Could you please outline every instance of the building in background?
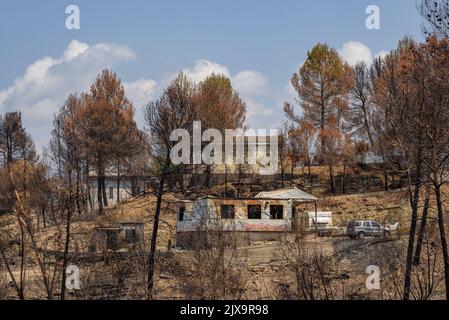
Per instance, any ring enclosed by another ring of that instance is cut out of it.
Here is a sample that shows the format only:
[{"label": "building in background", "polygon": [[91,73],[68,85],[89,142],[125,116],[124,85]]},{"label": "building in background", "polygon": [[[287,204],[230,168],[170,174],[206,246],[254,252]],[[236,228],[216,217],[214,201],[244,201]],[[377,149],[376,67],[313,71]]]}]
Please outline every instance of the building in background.
[{"label": "building in background", "polygon": [[[135,197],[143,195],[147,192],[150,185],[151,179],[150,177],[134,176],[127,176],[107,175],[105,178],[105,187],[108,206],[115,205],[132,197]],[[98,178],[92,174],[88,179],[91,200],[93,209],[98,209],[98,199],[97,195],[98,189]]]}]

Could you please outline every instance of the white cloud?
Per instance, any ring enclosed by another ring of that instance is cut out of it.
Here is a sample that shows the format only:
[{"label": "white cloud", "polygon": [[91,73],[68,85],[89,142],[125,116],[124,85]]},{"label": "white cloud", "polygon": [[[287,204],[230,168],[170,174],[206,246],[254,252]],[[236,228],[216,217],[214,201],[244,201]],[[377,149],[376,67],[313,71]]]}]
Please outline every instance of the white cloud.
[{"label": "white cloud", "polygon": [[3,91],[0,91],[0,107],[1,107],[4,101],[12,94],[13,90],[13,88],[11,87]]},{"label": "white cloud", "polygon": [[151,79],[140,79],[130,83],[124,83],[127,97],[133,102],[135,108],[139,108],[143,106],[148,102],[156,96],[154,96],[157,86],[157,82]]},{"label": "white cloud", "polygon": [[267,101],[272,100],[271,91],[269,87],[268,78],[256,71],[252,70],[243,70],[234,75],[233,76],[227,67],[218,63],[204,59],[202,60],[198,60],[193,67],[184,69],[183,73],[194,82],[199,83],[212,74],[218,74],[226,76],[230,79],[235,90],[240,93],[240,97],[247,103],[247,113],[246,117],[249,124],[254,127],[259,124],[266,123],[266,116],[274,114],[274,109],[266,106]]},{"label": "white cloud", "polygon": [[63,57],[66,61],[70,61],[82,54],[86,52],[89,48],[87,44],[79,42],[78,40],[73,40],[69,45],[67,50],[64,53]]},{"label": "white cloud", "polygon": [[345,42],[339,52],[342,57],[349,65],[354,66],[359,62],[363,61],[367,64],[371,64],[373,57],[371,50],[364,44],[359,42],[353,41]]},{"label": "white cloud", "polygon": [[192,68],[187,68],[183,69],[183,73],[190,79],[196,83],[198,83],[204,80],[209,76],[213,74],[223,75],[230,78],[234,88],[239,92],[243,94],[255,94],[266,93],[268,86],[268,79],[258,72],[250,70],[245,70],[240,72],[235,75],[231,75],[230,71],[226,66],[204,59],[198,60]]},{"label": "white cloud", "polygon": [[243,71],[232,77],[232,81],[234,88],[242,94],[258,95],[262,94],[266,94],[269,90],[268,83],[268,79],[263,75],[259,73],[254,71],[249,70],[247,71]]},{"label": "white cloud", "polygon": [[359,62],[364,62],[368,65],[371,65],[375,57],[385,57],[389,52],[383,50],[376,54],[373,54],[370,48],[366,45],[360,42],[354,41],[350,41],[343,44],[342,48],[338,51],[341,57],[351,66],[355,66]]},{"label": "white cloud", "polygon": [[[87,91],[99,72],[106,68],[110,68],[116,65],[136,58],[136,54],[129,47],[113,44],[99,43],[92,46],[73,40],[59,58],[45,57],[36,61],[28,67],[23,75],[17,78],[11,86],[0,92],[0,113],[16,110],[22,111],[24,124],[35,140],[39,149],[48,142],[54,114],[70,93],[79,93]],[[127,85],[130,89],[129,98],[137,103],[141,103],[148,95],[142,91],[148,89],[151,95],[155,85],[152,80],[138,80]]]},{"label": "white cloud", "polygon": [[[114,68],[116,65],[136,58],[136,54],[129,47],[112,44],[101,43],[90,46],[74,39],[60,57],[44,57],[29,65],[24,74],[16,79],[10,87],[0,91],[0,113],[16,110],[22,111],[24,124],[33,137],[39,150],[48,143],[52,126],[53,116],[65,100],[69,94],[86,92],[97,76],[104,68]],[[232,75],[227,67],[218,63],[207,60],[199,60],[191,68],[187,68],[182,71],[195,82],[200,82],[213,73],[225,75],[231,79],[233,85],[247,105],[247,121],[251,127],[256,128],[275,125],[272,118],[276,112],[270,105],[277,105],[277,98],[270,89],[268,78],[255,70],[244,70]],[[156,82],[152,79],[142,78],[135,81],[123,81],[127,96],[133,103],[136,109],[136,121],[141,126],[143,121],[139,111],[143,105],[156,97],[165,81]]]},{"label": "white cloud", "polygon": [[274,110],[265,106],[262,102],[258,102],[250,98],[246,98],[245,101],[247,105],[247,118],[251,118],[263,116],[268,116],[273,114]]},{"label": "white cloud", "polygon": [[272,107],[267,105],[268,104],[274,105],[274,98],[268,82],[268,78],[258,72],[251,70],[244,70],[231,77],[231,79],[233,86],[239,93],[241,97],[247,104],[247,123],[252,129],[262,128],[267,125],[273,125],[272,115],[273,115],[275,111]]},{"label": "white cloud", "polygon": [[384,51],[382,51],[375,55],[375,58],[379,58],[378,57],[382,58],[382,59],[386,57],[390,52],[386,51],[382,50]]},{"label": "white cloud", "polygon": [[227,67],[221,65],[217,63],[212,62],[208,60],[198,60],[193,68],[189,69],[189,68],[183,70],[183,73],[194,82],[198,83],[202,81],[212,74],[223,75],[230,78],[230,73]]}]

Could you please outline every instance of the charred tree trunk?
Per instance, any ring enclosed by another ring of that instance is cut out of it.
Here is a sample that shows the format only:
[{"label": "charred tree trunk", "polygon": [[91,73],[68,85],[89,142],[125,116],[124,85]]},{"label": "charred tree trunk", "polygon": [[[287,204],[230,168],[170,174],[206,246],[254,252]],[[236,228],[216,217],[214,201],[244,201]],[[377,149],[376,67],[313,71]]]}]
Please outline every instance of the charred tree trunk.
[{"label": "charred tree trunk", "polygon": [[102,189],[102,185],[101,170],[99,167],[97,170],[97,203],[98,207],[99,215],[102,215],[104,212],[103,203],[103,199],[102,194],[103,196]]},{"label": "charred tree trunk", "polygon": [[225,181],[224,180],[225,184],[224,197],[225,198],[226,198],[228,193],[227,192],[227,177],[228,179],[227,173],[228,173],[227,169],[227,165],[225,163],[224,167],[225,165],[225,173],[224,177]]},{"label": "charred tree trunk", "polygon": [[330,182],[331,192],[335,197],[336,193],[335,180],[333,169],[333,166],[331,165],[329,165],[329,174]]},{"label": "charred tree trunk", "polygon": [[20,256],[21,260],[20,265],[20,285],[18,295],[20,300],[25,300],[25,284],[26,254],[26,247],[25,243],[26,239],[26,236],[24,228],[21,221],[20,223],[19,221],[21,238],[20,249]]},{"label": "charred tree trunk", "polygon": [[437,205],[438,215],[438,221],[442,250],[444,262],[445,286],[446,296],[446,300],[449,300],[449,261],[448,248],[446,236],[443,207],[442,203],[441,190],[441,186],[439,182],[435,180],[435,193]]},{"label": "charred tree trunk", "polygon": [[418,236],[413,263],[416,267],[420,264],[420,260],[421,256],[422,246],[424,238],[428,215],[430,204],[430,189],[428,186],[426,189],[426,193],[423,210],[421,218],[421,222],[418,234]]},{"label": "charred tree trunk", "polygon": [[103,170],[103,174],[101,178],[102,190],[102,194],[104,207],[108,207],[108,201],[106,188],[104,171]]},{"label": "charred tree trunk", "polygon": [[157,239],[161,210],[162,200],[164,192],[164,186],[166,175],[167,169],[168,171],[167,163],[170,163],[168,158],[166,164],[163,169],[159,180],[159,184],[157,192],[157,196],[156,209],[153,222],[153,228],[152,232],[150,249],[148,261],[148,266],[147,289],[147,295],[148,299],[152,299],[153,295],[154,281],[155,262],[157,243]]},{"label": "charred tree trunk", "polygon": [[[281,182],[282,188],[285,188],[285,169],[282,163],[281,166]],[[276,173],[275,174],[276,176]]]},{"label": "charred tree trunk", "polygon": [[68,265],[68,257],[70,244],[71,226],[72,210],[72,206],[73,198],[72,200],[71,181],[71,175],[69,172],[69,193],[67,207],[66,235],[65,244],[63,256],[63,261],[61,281],[61,294],[60,299],[65,301],[66,281],[66,269]]},{"label": "charred tree trunk", "polygon": [[55,209],[54,199],[52,197],[50,201],[51,207],[51,217],[52,223],[55,223],[56,220]]},{"label": "charred tree trunk", "polygon": [[185,189],[184,184],[184,168],[182,165],[179,170],[179,178],[178,176],[179,182],[179,188],[181,193],[184,193]]},{"label": "charred tree trunk", "polygon": [[93,210],[93,201],[91,191],[90,181],[89,176],[90,176],[89,173],[90,167],[88,161],[85,166],[85,171],[84,176],[86,188],[86,194],[87,198],[86,199],[89,210]]},{"label": "charred tree trunk", "polygon": [[211,167],[212,166],[208,165],[206,167],[206,187],[209,188],[211,187],[210,178],[211,180]]},{"label": "charred tree trunk", "polygon": [[410,203],[412,210],[411,224],[410,226],[408,246],[407,253],[405,273],[404,281],[404,285],[403,300],[410,300],[411,280],[413,264],[413,259],[415,239],[416,233],[418,214],[418,209],[419,199],[421,184],[421,168],[422,164],[421,155],[421,148],[418,152],[416,167],[416,176],[414,186],[415,188],[412,194],[411,179],[411,175],[410,170],[408,170],[409,190],[410,199]]},{"label": "charred tree trunk", "polygon": [[290,171],[291,177],[290,175],[291,186],[293,186],[294,174],[294,169],[296,165],[296,162],[292,160],[291,165],[291,173]]},{"label": "charred tree trunk", "polygon": [[46,208],[47,208],[45,204],[42,208],[41,212],[43,223],[44,230],[47,226],[46,221]]},{"label": "charred tree trunk", "polygon": [[22,290],[21,287],[17,282],[7,258],[2,246],[0,244],[0,253],[4,261],[5,268],[6,268],[9,275],[11,279],[12,284],[17,294],[19,299],[23,301],[24,300],[25,300],[23,288]]},{"label": "charred tree trunk", "polygon": [[385,191],[387,191],[389,190],[388,181],[388,174],[387,165],[384,154],[382,155],[383,167],[384,181],[385,187]]},{"label": "charred tree trunk", "polygon": [[238,165],[238,174],[237,191],[237,198],[240,198],[241,190],[241,183],[243,172],[242,165],[240,165],[242,164]]},{"label": "charred tree trunk", "polygon": [[117,163],[117,184],[116,188],[117,186],[116,195],[116,203],[118,204],[120,201],[120,182],[121,184],[120,177],[121,179],[120,172],[120,165],[121,164]]},{"label": "charred tree trunk", "polygon": [[309,188],[311,188],[313,182],[312,180],[311,167],[311,163],[309,160],[308,164],[308,168],[309,182]]},{"label": "charred tree trunk", "polygon": [[345,194],[346,194],[346,176],[347,166],[345,162],[344,166],[342,180],[342,193]]},{"label": "charred tree trunk", "polygon": [[81,193],[80,186],[81,174],[80,169],[77,169],[76,172],[76,192],[75,199],[77,211],[80,216],[82,214],[81,201]]}]

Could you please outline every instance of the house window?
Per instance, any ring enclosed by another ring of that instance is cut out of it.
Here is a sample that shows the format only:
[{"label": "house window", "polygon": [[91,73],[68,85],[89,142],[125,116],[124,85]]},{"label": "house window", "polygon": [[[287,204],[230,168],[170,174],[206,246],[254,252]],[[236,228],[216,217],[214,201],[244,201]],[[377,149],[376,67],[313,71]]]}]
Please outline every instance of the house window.
[{"label": "house window", "polygon": [[185,220],[184,219],[184,216],[186,208],[184,207],[180,207],[179,210],[178,220],[181,221]]},{"label": "house window", "polygon": [[221,208],[221,219],[235,219],[234,205],[222,205]]},{"label": "house window", "polygon": [[125,239],[126,243],[130,244],[138,242],[137,241],[137,230],[135,229],[126,229],[125,232]]},{"label": "house window", "polygon": [[114,189],[115,188],[111,187],[109,189],[109,199],[114,199]]},{"label": "house window", "polygon": [[259,205],[248,205],[248,209],[247,207],[248,213],[248,219],[261,219],[261,206]]},{"label": "house window", "polygon": [[281,205],[271,205],[270,208],[270,218],[273,219],[283,219],[283,206]]}]

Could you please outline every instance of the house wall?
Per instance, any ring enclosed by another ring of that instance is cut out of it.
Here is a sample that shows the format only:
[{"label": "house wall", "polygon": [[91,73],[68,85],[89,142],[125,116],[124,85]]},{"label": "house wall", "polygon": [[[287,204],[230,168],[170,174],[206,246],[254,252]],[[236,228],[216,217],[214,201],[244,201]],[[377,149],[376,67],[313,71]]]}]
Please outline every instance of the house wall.
[{"label": "house wall", "polygon": [[[108,205],[113,205],[117,204],[117,180],[115,179],[106,178],[105,183],[106,193]],[[124,179],[120,181],[120,190],[119,192],[120,202],[132,197],[132,181],[129,179]],[[93,209],[98,209],[97,191],[97,181],[98,180],[94,179],[89,180],[91,197],[93,205]],[[111,187],[113,191],[111,198],[110,192]],[[141,189],[143,191],[143,185],[139,184]]]},{"label": "house wall", "polygon": [[[214,231],[222,231],[233,232],[237,240],[242,241],[277,240],[284,234],[292,230],[292,208],[289,201],[281,200],[251,199],[201,199],[190,205],[183,203],[178,206],[186,208],[183,221],[177,221],[177,238],[178,246],[188,247],[198,233]],[[221,205],[234,205],[234,209],[235,219],[221,219]],[[261,219],[248,219],[248,205],[261,205]],[[283,219],[271,219],[270,214],[270,205],[283,205]]]},{"label": "house wall", "polygon": [[291,207],[287,201],[275,200],[267,200],[253,199],[237,200],[215,199],[208,199],[208,205],[210,209],[210,218],[221,219],[221,205],[234,205],[235,211],[235,219],[239,220],[243,220],[247,219],[248,215],[248,211],[247,209],[248,205],[260,205],[262,210],[261,215],[262,220],[267,220],[271,221],[270,216],[270,205],[283,205],[283,213],[284,219],[291,219]]}]

